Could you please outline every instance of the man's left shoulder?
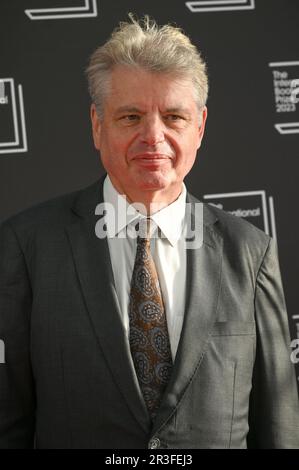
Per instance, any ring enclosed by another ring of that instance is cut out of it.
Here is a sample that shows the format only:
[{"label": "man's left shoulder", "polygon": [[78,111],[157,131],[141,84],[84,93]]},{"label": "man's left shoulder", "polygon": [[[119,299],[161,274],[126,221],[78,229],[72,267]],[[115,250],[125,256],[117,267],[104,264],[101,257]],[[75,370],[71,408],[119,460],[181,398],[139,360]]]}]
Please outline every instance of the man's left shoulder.
[{"label": "man's left shoulder", "polygon": [[204,203],[205,211],[211,211],[218,220],[219,230],[225,235],[226,233],[233,237],[250,240],[251,239],[256,242],[259,241],[263,243],[269,243],[270,236],[263,231],[255,225],[243,218],[230,213],[224,210],[206,203]]},{"label": "man's left shoulder", "polygon": [[203,222],[207,229],[212,231],[223,239],[224,244],[228,247],[238,247],[244,250],[247,248],[251,251],[258,251],[262,255],[266,250],[271,240],[270,236],[256,226],[241,217],[234,215],[210,203],[203,202],[193,196],[189,195],[189,200],[192,202],[201,202],[203,205]]}]

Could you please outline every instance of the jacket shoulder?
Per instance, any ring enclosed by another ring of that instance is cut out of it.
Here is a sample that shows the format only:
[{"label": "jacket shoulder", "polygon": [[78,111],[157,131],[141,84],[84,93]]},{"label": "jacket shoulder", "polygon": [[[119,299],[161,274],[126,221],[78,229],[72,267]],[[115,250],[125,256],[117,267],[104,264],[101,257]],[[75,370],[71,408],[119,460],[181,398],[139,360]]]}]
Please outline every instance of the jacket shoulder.
[{"label": "jacket shoulder", "polygon": [[37,229],[41,227],[55,228],[73,222],[74,214],[71,210],[79,196],[83,193],[88,193],[88,191],[96,185],[94,183],[86,188],[82,188],[47,200],[36,204],[17,213],[7,218],[1,222],[0,226],[9,225],[17,231],[21,233]]},{"label": "jacket shoulder", "polygon": [[213,213],[217,218],[222,231],[224,231],[228,233],[232,236],[251,238],[254,240],[260,240],[268,243],[270,238],[266,233],[255,225],[241,217],[237,216],[217,207],[210,204],[204,203],[209,211]]},{"label": "jacket shoulder", "polygon": [[223,240],[227,248],[238,247],[243,252],[248,248],[251,253],[258,252],[260,256],[263,256],[272,238],[262,230],[241,217],[232,214],[209,203],[201,201],[188,193],[189,200],[192,202],[202,202],[203,206],[204,222],[208,230],[213,229]]}]

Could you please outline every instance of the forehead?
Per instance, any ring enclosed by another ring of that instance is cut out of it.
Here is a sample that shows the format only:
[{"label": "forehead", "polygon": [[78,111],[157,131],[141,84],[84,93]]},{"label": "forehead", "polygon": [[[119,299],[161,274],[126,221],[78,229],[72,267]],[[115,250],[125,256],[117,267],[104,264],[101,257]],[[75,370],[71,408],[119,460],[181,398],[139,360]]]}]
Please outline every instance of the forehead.
[{"label": "forehead", "polygon": [[139,106],[162,105],[176,107],[183,105],[196,106],[194,86],[191,79],[187,77],[178,76],[173,74],[160,72],[152,72],[137,67],[117,66],[111,72],[108,91],[106,98],[106,104],[110,107],[120,107],[128,104]]}]

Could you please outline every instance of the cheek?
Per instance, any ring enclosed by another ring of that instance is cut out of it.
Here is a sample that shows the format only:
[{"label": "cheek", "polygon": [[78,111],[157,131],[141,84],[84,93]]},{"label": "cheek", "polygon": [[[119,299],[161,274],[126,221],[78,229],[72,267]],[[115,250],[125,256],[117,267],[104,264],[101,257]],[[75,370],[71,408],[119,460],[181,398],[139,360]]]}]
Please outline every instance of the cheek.
[{"label": "cheek", "polygon": [[196,157],[197,151],[199,147],[200,141],[197,133],[192,133],[182,139],[177,139],[176,144],[177,156],[178,164],[184,166],[188,166],[191,164],[193,164]]},{"label": "cheek", "polygon": [[102,139],[102,143],[101,150],[102,160],[106,162],[107,165],[112,166],[118,166],[122,167],[126,162],[127,142],[122,139],[118,137],[110,136],[106,136],[106,138]]}]

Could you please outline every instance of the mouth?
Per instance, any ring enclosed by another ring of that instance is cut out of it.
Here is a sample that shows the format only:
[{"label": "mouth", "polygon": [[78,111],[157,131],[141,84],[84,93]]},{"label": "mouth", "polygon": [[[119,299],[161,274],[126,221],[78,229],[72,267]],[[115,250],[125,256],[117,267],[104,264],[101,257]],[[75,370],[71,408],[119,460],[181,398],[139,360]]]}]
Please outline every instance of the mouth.
[{"label": "mouth", "polygon": [[167,159],[171,158],[169,156],[164,154],[147,152],[148,153],[144,153],[136,155],[133,159],[135,160],[142,159],[154,160],[159,159]]},{"label": "mouth", "polygon": [[168,165],[171,160],[171,157],[165,155],[159,154],[152,154],[149,153],[145,154],[139,155],[133,158],[133,161],[139,165],[148,169],[156,169],[168,163]]},{"label": "mouth", "polygon": [[135,161],[143,163],[144,162],[149,162],[159,163],[171,160],[171,157],[167,155],[163,154],[153,153],[146,153],[135,156],[133,159]]}]

